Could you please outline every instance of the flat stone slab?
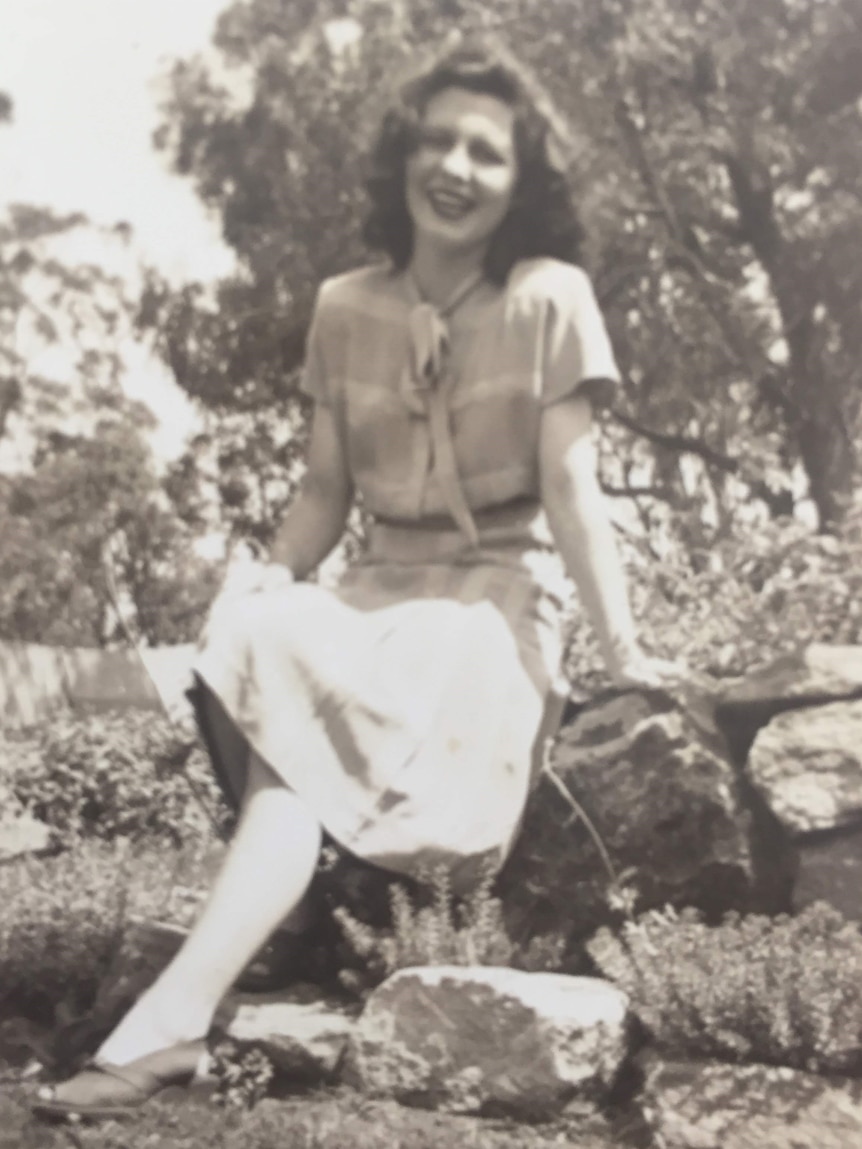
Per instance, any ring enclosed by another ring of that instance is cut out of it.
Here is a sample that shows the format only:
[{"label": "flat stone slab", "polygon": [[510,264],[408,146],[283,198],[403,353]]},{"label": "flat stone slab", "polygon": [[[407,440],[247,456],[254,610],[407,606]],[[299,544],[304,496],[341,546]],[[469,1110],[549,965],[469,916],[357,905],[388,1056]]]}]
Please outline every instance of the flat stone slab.
[{"label": "flat stone slab", "polygon": [[862,704],[861,700],[836,703],[786,712],[775,717],[756,736],[748,758],[747,773],[781,823],[795,836],[862,822]]},{"label": "flat stone slab", "polygon": [[371,994],[349,1042],[344,1079],[370,1094],[451,1113],[505,1113],[546,1120],[577,1098],[597,1101],[606,1095],[627,1052],[628,999],[624,993],[600,979],[518,971],[506,968],[439,966],[400,970]]},{"label": "flat stone slab", "polygon": [[862,646],[820,644],[814,643],[791,654],[783,655],[767,666],[742,678],[718,687],[716,693],[716,718],[728,741],[737,763],[742,764],[758,731],[776,715],[787,710],[862,697]]},{"label": "flat stone slab", "polygon": [[335,1074],[355,1025],[355,1012],[340,1003],[310,997],[300,988],[295,987],[288,991],[266,995],[230,994],[216,1017],[216,1028],[235,1043],[260,1049],[281,1074],[307,1082],[331,1079]]},{"label": "flat stone slab", "polygon": [[739,1066],[714,1062],[670,1062],[651,1055],[643,1059],[645,1081],[639,1103],[645,1118],[662,1149],[851,1149],[862,1144],[862,1081],[821,1077],[789,1069],[755,1064]]}]

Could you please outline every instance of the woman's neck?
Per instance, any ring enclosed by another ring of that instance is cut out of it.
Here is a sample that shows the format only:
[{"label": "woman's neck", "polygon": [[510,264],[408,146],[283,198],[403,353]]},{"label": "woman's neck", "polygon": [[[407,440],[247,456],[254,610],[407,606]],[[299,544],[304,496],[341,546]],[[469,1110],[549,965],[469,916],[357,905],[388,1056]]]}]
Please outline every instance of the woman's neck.
[{"label": "woman's neck", "polygon": [[444,306],[460,286],[481,272],[484,253],[473,251],[463,253],[453,252],[419,243],[414,250],[410,265],[410,272],[423,298],[438,307]]}]

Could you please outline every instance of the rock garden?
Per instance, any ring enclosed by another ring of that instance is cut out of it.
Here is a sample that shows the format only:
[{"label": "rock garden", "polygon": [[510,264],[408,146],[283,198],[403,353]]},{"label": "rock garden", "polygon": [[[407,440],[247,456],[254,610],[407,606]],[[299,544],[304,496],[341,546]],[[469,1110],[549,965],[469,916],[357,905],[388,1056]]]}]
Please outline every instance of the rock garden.
[{"label": "rock garden", "polygon": [[199,750],[181,727],[144,712],[58,714],[40,726],[3,735],[4,816],[0,832],[0,1046],[4,1143],[26,1146],[237,1146],[324,1149],[352,1146],[563,1146],[681,1149],[848,1146],[862,1140],[862,757],[858,733],[862,703],[862,647],[813,644],[739,677],[695,679],[677,694],[599,691],[572,704],[535,787],[517,846],[500,876],[482,875],[465,897],[454,893],[443,870],[410,888],[327,847],[315,884],[315,920],[301,946],[282,963],[280,988],[229,997],[212,1036],[210,1088],[153,1101],[133,1123],[50,1128],[32,1123],[26,1101],[40,1080],[75,1068],[179,943],[218,860],[228,825]]}]

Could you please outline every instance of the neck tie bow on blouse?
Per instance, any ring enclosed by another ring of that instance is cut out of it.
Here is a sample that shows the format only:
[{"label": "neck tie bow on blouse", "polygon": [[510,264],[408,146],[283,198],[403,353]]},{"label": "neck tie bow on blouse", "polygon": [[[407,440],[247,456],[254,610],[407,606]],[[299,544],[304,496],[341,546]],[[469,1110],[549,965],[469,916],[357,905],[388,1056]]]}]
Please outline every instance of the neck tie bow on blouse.
[{"label": "neck tie bow on blouse", "polygon": [[476,273],[461,283],[443,306],[439,308],[422,299],[414,280],[410,277],[409,282],[416,301],[409,314],[410,356],[401,383],[402,398],[413,415],[428,419],[433,455],[434,474],[447,507],[457,525],[474,548],[479,546],[478,532],[460,482],[452,437],[448,400],[454,381],[451,370],[449,333],[446,321],[482,281],[482,273]]}]

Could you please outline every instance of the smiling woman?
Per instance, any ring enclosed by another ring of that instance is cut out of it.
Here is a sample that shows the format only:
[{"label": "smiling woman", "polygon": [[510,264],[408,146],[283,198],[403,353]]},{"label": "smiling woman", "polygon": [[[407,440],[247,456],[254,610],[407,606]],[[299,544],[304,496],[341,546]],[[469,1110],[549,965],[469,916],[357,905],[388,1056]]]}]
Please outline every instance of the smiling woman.
[{"label": "smiling woman", "polygon": [[490,239],[508,214],[516,182],[518,165],[514,137],[514,110],[496,97],[459,88],[449,88],[432,97],[425,110],[416,147],[408,160],[406,174],[406,200],[414,231],[414,258],[421,248],[436,245],[463,258],[476,251],[483,255]]},{"label": "smiling woman", "polygon": [[[214,767],[228,798],[242,810],[237,833],[207,905],[179,954],[104,1044],[94,1065],[38,1102],[43,1114],[117,1114],[168,1085],[192,1080],[219,1000],[279,922],[296,931],[325,833],[345,850],[396,874],[416,875],[444,865],[459,892],[505,861],[519,830],[526,802],[568,688],[561,670],[561,621],[567,589],[563,566],[577,579],[613,675],[622,683],[659,685],[667,669],[644,657],[637,644],[620,565],[597,483],[591,437],[591,403],[604,400],[618,373],[590,280],[575,262],[581,232],[560,165],[554,161],[552,125],[517,68],[488,50],[466,47],[447,55],[399,94],[374,150],[366,238],[389,258],[322,283],[309,336],[302,388],[315,403],[306,479],[275,540],[270,557],[241,593],[217,600],[202,641],[192,696]],[[338,542],[357,493],[372,519],[368,552],[332,590],[305,579]]]}]

